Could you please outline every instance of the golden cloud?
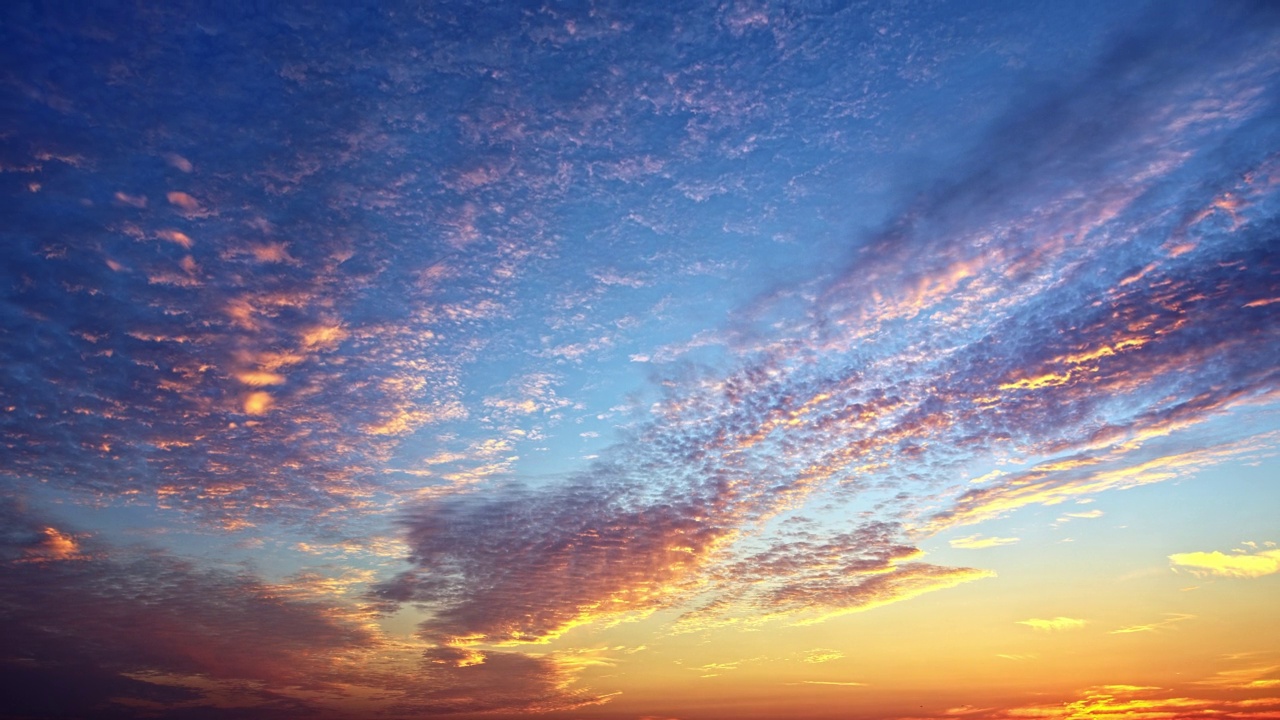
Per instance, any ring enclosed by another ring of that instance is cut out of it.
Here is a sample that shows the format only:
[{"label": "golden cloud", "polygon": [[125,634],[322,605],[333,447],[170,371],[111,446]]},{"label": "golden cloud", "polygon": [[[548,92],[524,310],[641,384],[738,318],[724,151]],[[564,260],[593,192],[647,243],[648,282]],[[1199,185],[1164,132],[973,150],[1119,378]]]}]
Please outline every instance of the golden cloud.
[{"label": "golden cloud", "polygon": [[1060,616],[1050,619],[1033,618],[1016,622],[1019,624],[1027,625],[1035,630],[1053,632],[1078,629],[1082,628],[1087,624],[1087,620]]},{"label": "golden cloud", "polygon": [[1252,554],[1225,554],[1217,551],[1180,553],[1169,555],[1170,562],[1177,567],[1185,568],[1199,576],[1215,576],[1235,578],[1255,578],[1280,572],[1280,549],[1274,549]]},{"label": "golden cloud", "polygon": [[982,537],[977,534],[953,539],[948,542],[952,548],[963,549],[982,549],[1007,545],[1014,544],[1020,541],[1020,538],[986,537]]}]

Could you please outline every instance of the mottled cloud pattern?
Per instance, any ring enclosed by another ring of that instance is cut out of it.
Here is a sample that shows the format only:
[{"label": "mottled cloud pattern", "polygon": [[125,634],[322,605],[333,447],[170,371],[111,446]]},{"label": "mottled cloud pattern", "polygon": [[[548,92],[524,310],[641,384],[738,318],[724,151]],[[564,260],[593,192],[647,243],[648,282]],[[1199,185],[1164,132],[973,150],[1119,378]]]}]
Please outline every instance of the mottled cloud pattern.
[{"label": "mottled cloud pattern", "polygon": [[[1,670],[21,716],[131,715],[137,707],[295,717],[568,711],[609,701],[609,689],[578,687],[579,665],[545,648],[580,626],[607,627],[669,611],[671,636],[724,628],[807,625],[993,577],[975,552],[958,567],[925,558],[935,536],[964,551],[1019,544],[1021,535],[974,526],[1030,509],[1190,477],[1216,464],[1274,457],[1280,369],[1280,16],[1268,3],[1178,3],[1082,47],[1066,68],[996,74],[993,90],[956,90],[974,57],[1016,65],[988,34],[985,10],[956,23],[908,8],[861,9],[830,2],[566,8],[480,1],[345,12],[84,9],[58,17],[15,6],[0,23],[6,73],[0,80],[0,269]],[[39,507],[153,511],[172,525],[253,546],[280,528],[300,554],[324,547],[382,561],[325,590],[323,569],[231,564],[102,536]],[[1127,685],[1082,690],[1072,710],[1103,717],[1130,708],[1259,718],[1277,708]],[[1166,557],[1173,568],[1207,578],[1263,578],[1277,572],[1274,548],[1188,552]],[[924,92],[961,120],[929,135],[911,110]],[[1012,619],[1044,635],[1091,628],[1083,617]],[[1049,711],[1032,706],[951,710],[940,716],[1029,717]],[[84,677],[85,694],[61,701],[42,689]],[[412,637],[383,629],[399,613],[416,613]]]},{"label": "mottled cloud pattern", "polygon": [[[712,581],[724,588],[698,615],[727,610],[744,591],[755,610],[837,612],[982,577],[983,571],[906,562],[919,551],[880,531],[788,544],[734,560],[721,551],[742,527],[799,506],[816,493],[852,497],[885,486],[936,493],[973,452],[1040,459],[1028,467],[955,494],[929,515],[914,499],[889,501],[920,519],[901,533],[929,533],[1041,504],[1173,478],[1225,459],[1265,451],[1275,440],[1265,435],[1192,448],[1164,440],[1242,405],[1272,402],[1276,387],[1276,320],[1269,300],[1280,295],[1280,269],[1269,251],[1280,182],[1280,158],[1253,154],[1254,147],[1276,147],[1275,40],[1270,28],[1242,44],[1238,36],[1173,22],[1120,42],[1102,70],[1013,114],[959,175],[924,193],[817,295],[805,314],[784,316],[782,333],[738,332],[724,341],[740,360],[726,375],[674,376],[651,421],[596,471],[552,491],[432,505],[406,521],[420,567],[383,588],[383,598],[424,601],[439,609],[424,629],[432,638],[538,642],[595,617],[650,609]],[[1104,107],[1109,122],[1089,132]],[[1224,169],[1219,156],[1240,158]],[[860,567],[876,571],[857,581]]]}]

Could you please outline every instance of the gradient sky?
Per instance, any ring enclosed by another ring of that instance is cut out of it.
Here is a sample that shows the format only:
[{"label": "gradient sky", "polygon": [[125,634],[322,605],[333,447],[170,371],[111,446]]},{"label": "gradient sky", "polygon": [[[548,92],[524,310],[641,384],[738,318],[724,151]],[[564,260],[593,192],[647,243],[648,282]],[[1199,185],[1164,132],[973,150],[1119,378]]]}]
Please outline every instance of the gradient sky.
[{"label": "gradient sky", "polygon": [[291,719],[460,717],[649,720],[897,718],[1280,718],[1280,4],[1241,2],[726,1],[334,3],[43,3],[9,1],[0,14],[0,718]]}]

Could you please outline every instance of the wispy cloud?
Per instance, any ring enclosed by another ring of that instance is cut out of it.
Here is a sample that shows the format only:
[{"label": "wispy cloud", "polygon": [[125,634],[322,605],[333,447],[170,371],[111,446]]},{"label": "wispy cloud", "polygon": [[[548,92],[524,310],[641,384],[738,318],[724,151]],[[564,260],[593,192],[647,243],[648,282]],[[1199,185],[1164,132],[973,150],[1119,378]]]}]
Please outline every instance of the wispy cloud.
[{"label": "wispy cloud", "polygon": [[[1271,718],[1280,710],[1280,698],[1264,696],[1256,697],[1224,697],[1216,693],[1179,690],[1148,685],[1110,684],[1086,688],[1059,702],[1036,703],[1014,706],[976,708],[966,707],[922,716],[932,718],[955,717],[975,717],[1005,719],[1036,717],[1102,718],[1178,718],[1204,717]],[[923,717],[916,713],[905,717]]]},{"label": "wispy cloud", "polygon": [[1020,538],[988,537],[984,537],[980,535],[970,535],[959,538],[954,538],[949,541],[950,546],[954,548],[965,549],[982,549],[1015,544],[1019,542]]},{"label": "wispy cloud", "polygon": [[822,663],[840,659],[844,657],[844,653],[840,651],[820,648],[816,648],[808,652],[804,659],[805,663]]},{"label": "wispy cloud", "polygon": [[1060,631],[1081,629],[1087,624],[1088,620],[1061,616],[1048,619],[1034,618],[1018,621],[1017,624],[1025,625],[1039,631],[1050,631],[1055,632]]},{"label": "wispy cloud", "polygon": [[1187,614],[1173,613],[1166,613],[1165,619],[1150,623],[1128,626],[1109,631],[1113,634],[1125,634],[1151,632],[1157,632],[1163,629],[1172,627],[1179,623],[1193,619],[1197,616]]}]

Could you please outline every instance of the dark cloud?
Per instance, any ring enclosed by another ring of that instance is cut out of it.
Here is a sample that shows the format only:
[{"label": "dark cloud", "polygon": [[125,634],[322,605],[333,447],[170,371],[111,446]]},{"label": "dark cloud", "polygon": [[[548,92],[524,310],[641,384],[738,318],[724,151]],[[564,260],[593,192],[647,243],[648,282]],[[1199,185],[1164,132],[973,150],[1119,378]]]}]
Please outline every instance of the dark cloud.
[{"label": "dark cloud", "polygon": [[[0,507],[6,530],[0,550],[0,614],[7,629],[0,643],[0,666],[6,686],[26,688],[16,702],[32,708],[27,712],[44,718],[125,711],[102,703],[121,697],[171,703],[203,696],[185,681],[198,676],[213,680],[321,687],[340,678],[332,659],[341,652],[371,646],[376,638],[337,609],[312,602],[282,599],[281,593],[250,573],[203,567],[155,550],[111,548],[81,533],[56,528],[57,522],[34,515],[21,505],[7,499]],[[83,692],[42,695],[37,689],[74,675],[84,676]],[[51,528],[77,550],[54,555],[44,552]]]},{"label": "dark cloud", "polygon": [[404,703],[390,709],[416,715],[507,712],[532,713],[570,710],[602,703],[606,699],[584,690],[574,690],[566,687],[574,677],[550,657],[536,657],[520,653],[487,651],[482,653],[446,647],[438,647],[425,652],[422,672],[414,688],[408,692]]},{"label": "dark cloud", "polygon": [[123,699],[138,700],[165,705],[181,703],[202,697],[200,693],[186,689],[137,680],[87,664],[67,664],[47,665],[32,661],[8,659],[0,663],[0,686],[4,690],[5,702],[0,716],[14,718],[121,718],[134,716],[134,710],[111,702]]},{"label": "dark cloud", "polygon": [[627,614],[651,610],[670,602],[695,575],[715,546],[726,538],[730,528],[718,525],[717,498],[701,502],[696,497],[673,498],[670,504],[655,505],[644,502],[634,489],[601,479],[581,482],[554,491],[524,492],[509,487],[499,497],[463,496],[437,502],[404,519],[415,568],[377,587],[377,598],[394,603],[411,602],[430,607],[434,617],[422,625],[424,635],[433,642],[493,644],[535,642],[557,635],[568,627],[596,620],[620,619]]}]

